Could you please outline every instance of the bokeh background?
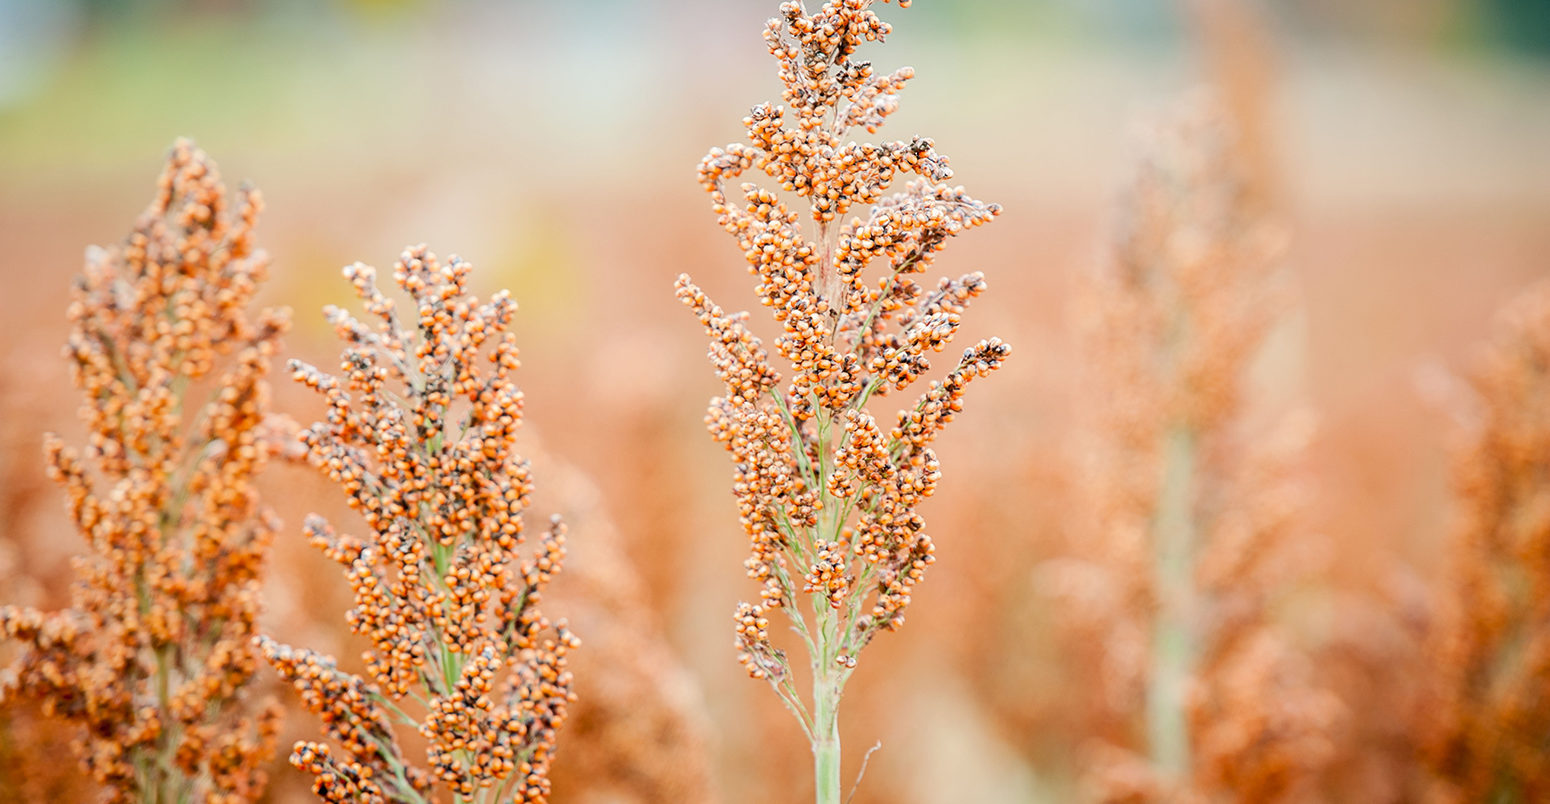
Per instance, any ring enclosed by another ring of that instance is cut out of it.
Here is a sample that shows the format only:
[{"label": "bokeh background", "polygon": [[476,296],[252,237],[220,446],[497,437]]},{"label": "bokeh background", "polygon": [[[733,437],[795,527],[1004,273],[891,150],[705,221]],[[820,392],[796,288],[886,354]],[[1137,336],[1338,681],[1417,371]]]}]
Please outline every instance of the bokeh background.
[{"label": "bokeh background", "polygon": [[[275,263],[264,300],[296,310],[288,352],[328,366],[336,350],[318,308],[351,299],[338,267],[359,259],[386,269],[406,243],[473,260],[480,294],[508,286],[519,300],[530,450],[543,453],[540,509],[571,513],[575,576],[550,609],[571,616],[595,658],[578,666],[585,701],[573,734],[562,735],[556,801],[785,801],[808,798],[803,736],[764,685],[747,680],[732,651],[730,611],[750,594],[724,452],[703,433],[704,401],[716,391],[698,324],[673,300],[672,279],[687,270],[726,306],[753,305],[739,250],[718,227],[693,170],[707,148],[738,140],[746,109],[779,93],[759,32],[775,0],[372,1],[0,0],[0,577],[6,602],[62,605],[75,538],[64,523],[62,496],[43,478],[42,433],[74,433],[75,396],[60,354],[69,288],[87,245],[116,243],[149,197],[163,152],[177,135],[195,138],[231,181],[251,180],[269,205],[258,234]],[[1063,525],[1085,515],[1072,501],[1068,433],[1077,406],[1070,292],[1076,276],[1104,257],[1115,192],[1132,164],[1136,118],[1203,83],[1253,106],[1256,150],[1293,239],[1289,259],[1298,290],[1283,387],[1318,417],[1309,521],[1331,546],[1301,618],[1312,650],[1345,637],[1346,600],[1411,605],[1437,575],[1450,512],[1438,378],[1464,364],[1499,304],[1550,269],[1550,5],[1538,0],[1262,0],[920,0],[910,10],[882,9],[895,35],[871,54],[880,68],[911,64],[918,71],[885,135],[930,134],[974,195],[1004,205],[1000,220],[950,245],[938,272],[985,271],[992,288],[966,319],[965,342],[996,334],[1016,345],[1014,362],[972,392],[966,413],[940,445],[946,479],[926,510],[940,560],[915,596],[908,626],[867,653],[846,701],[847,776],[879,740],[857,802],[1064,801],[1072,794],[1071,739],[1045,705],[1082,677],[1065,669],[1037,601],[1040,563],[1058,552]],[[305,468],[277,467],[269,479],[288,525],[266,593],[270,627],[283,638],[348,655],[343,579],[304,545],[297,523],[307,511],[341,509],[336,492]],[[1407,788],[1371,768],[1345,780],[1352,801],[1404,800]],[[303,422],[318,408],[279,376],[278,403]],[[305,779],[280,766],[275,800],[304,800]],[[1363,640],[1403,639],[1403,616]],[[1385,750],[1351,726],[1349,751]]]}]

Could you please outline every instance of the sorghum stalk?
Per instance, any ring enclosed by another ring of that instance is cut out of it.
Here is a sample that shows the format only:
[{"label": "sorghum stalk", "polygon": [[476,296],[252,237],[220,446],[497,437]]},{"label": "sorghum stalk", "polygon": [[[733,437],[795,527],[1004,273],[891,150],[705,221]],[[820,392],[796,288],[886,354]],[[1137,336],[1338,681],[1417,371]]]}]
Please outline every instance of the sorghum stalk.
[{"label": "sorghum stalk", "polygon": [[1157,513],[1153,524],[1155,573],[1158,602],[1153,622],[1152,671],[1149,677],[1146,712],[1149,750],[1155,766],[1168,778],[1183,779],[1190,770],[1190,740],[1187,716],[1187,688],[1194,666],[1193,606],[1196,533],[1193,518],[1195,459],[1195,435],[1185,426],[1176,426],[1167,433],[1163,453],[1163,477],[1159,492]]},{"label": "sorghum stalk", "polygon": [[814,703],[813,732],[814,774],[816,790],[816,801],[822,804],[839,804],[841,793],[841,744],[838,729],[838,708],[844,681],[834,678],[837,673],[828,670],[815,677],[813,695]]},{"label": "sorghum stalk", "polygon": [[[911,591],[933,559],[933,546],[914,507],[934,491],[941,472],[930,442],[957,412],[967,383],[999,367],[1011,349],[995,337],[964,351],[956,366],[885,429],[868,408],[869,401],[909,386],[930,368],[926,352],[943,350],[956,333],[964,308],[987,287],[980,273],[940,281],[929,293],[916,280],[949,237],[991,220],[1000,210],[941,183],[953,174],[929,138],[861,145],[848,138],[854,129],[875,133],[898,106],[897,93],[914,72],[907,67],[883,76],[852,56],[863,42],[882,40],[891,29],[872,12],[870,0],[832,0],[810,15],[800,2],[783,2],[764,39],[778,62],[785,106],[761,103],[743,120],[751,144],[714,149],[701,163],[700,177],[726,230],[737,238],[758,284],[756,292],[784,331],[775,347],[793,366],[792,382],[783,390],[760,340],[746,327],[747,314],[726,314],[684,275],[677,281],[678,297],[698,315],[711,339],[710,357],[728,392],[711,403],[707,425],[732,454],[736,468],[734,492],[752,548],[747,574],[764,585],[759,604],[741,603],[735,616],[741,660],[753,677],[766,679],[799,720],[812,746],[818,803],[840,801],[839,703],[860,651],[881,631],[898,629]],[[782,610],[808,650],[812,677],[810,697],[797,691],[785,653],[769,640],[767,614]],[[764,172],[783,191],[808,200],[809,237],[778,192],[748,182],[740,186],[741,202],[727,197],[727,182],[754,167]],[[900,193],[883,193],[901,171],[922,176]],[[888,264],[877,278],[865,276],[874,259]],[[851,209],[869,209],[864,217],[841,219]]]},{"label": "sorghum stalk", "polygon": [[1327,758],[1327,730],[1339,707],[1308,675],[1306,662],[1275,621],[1273,599],[1282,592],[1300,533],[1296,518],[1303,502],[1294,468],[1305,443],[1298,415],[1268,429],[1255,419],[1264,413],[1249,405],[1249,370],[1279,309],[1277,288],[1283,237],[1244,176],[1230,122],[1208,95],[1191,97],[1163,116],[1151,130],[1121,211],[1114,254],[1091,274],[1089,288],[1097,315],[1089,344],[1098,394],[1093,449],[1099,529],[1094,535],[1093,576],[1115,589],[1095,637],[1116,640],[1111,655],[1125,658],[1138,643],[1144,661],[1111,660],[1118,701],[1145,691],[1145,716],[1132,735],[1116,730],[1125,744],[1094,752],[1096,787],[1104,801],[1138,795],[1167,800],[1220,793],[1238,800],[1272,800],[1305,778]]}]

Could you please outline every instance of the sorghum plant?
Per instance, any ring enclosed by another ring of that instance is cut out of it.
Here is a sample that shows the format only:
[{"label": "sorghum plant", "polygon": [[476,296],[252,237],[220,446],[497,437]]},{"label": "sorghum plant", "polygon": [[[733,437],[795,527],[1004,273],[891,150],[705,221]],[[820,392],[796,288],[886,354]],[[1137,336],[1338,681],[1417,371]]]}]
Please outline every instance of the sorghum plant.
[{"label": "sorghum plant", "polygon": [[1277,312],[1275,281],[1281,238],[1262,205],[1248,191],[1230,121],[1206,96],[1189,99],[1152,129],[1132,185],[1126,189],[1114,255],[1090,279],[1091,325],[1088,337],[1093,398],[1091,492],[1099,529],[1088,564],[1072,563],[1058,581],[1073,595],[1101,595],[1069,610],[1103,613],[1088,626],[1103,646],[1104,681],[1121,716],[1144,704],[1139,726],[1100,761],[1102,795],[1118,801],[1230,794],[1242,800],[1270,800],[1284,792],[1328,754],[1324,731],[1335,707],[1332,698],[1308,685],[1306,663],[1276,628],[1270,613],[1298,544],[1295,515],[1301,504],[1293,469],[1308,428],[1292,417],[1282,428],[1264,426],[1246,400],[1249,372]]},{"label": "sorghum plant", "polygon": [[267,459],[265,374],[287,321],[283,313],[265,309],[251,320],[246,310],[267,269],[267,257],[254,247],[253,230],[261,205],[257,191],[243,189],[232,203],[211,160],[185,140],[174,145],[155,198],[121,248],[91,251],[69,312],[72,329],[65,351],[84,401],[80,412],[89,436],[84,455],[51,435],[45,444],[50,475],[68,492],[70,513],[88,548],[77,561],[71,608],[52,614],[10,606],[0,609],[0,631],[21,643],[21,655],[0,678],[0,700],[23,696],[43,701],[44,712],[79,726],[78,752],[89,775],[108,789],[113,802],[254,801],[265,786],[264,761],[271,755],[279,717],[275,705],[253,706],[246,688],[257,664],[251,645],[260,571],[277,522],[261,505],[253,482]]},{"label": "sorghum plant", "polygon": [[[796,715],[813,747],[818,802],[840,801],[838,703],[862,649],[880,632],[899,629],[913,588],[933,559],[933,545],[915,508],[936,489],[941,469],[930,444],[960,409],[968,382],[999,367],[1011,350],[995,337],[966,350],[953,369],[895,417],[893,426],[881,425],[867,406],[872,399],[907,388],[930,368],[926,352],[943,350],[957,332],[964,307],[987,287],[981,273],[943,279],[927,290],[917,280],[949,237],[991,220],[1000,210],[941,182],[953,175],[929,138],[861,145],[848,138],[858,128],[874,134],[897,108],[897,93],[913,73],[908,67],[882,75],[854,56],[864,42],[880,40],[891,31],[864,0],[832,0],[810,15],[800,2],[784,2],[764,34],[779,67],[785,105],[760,104],[743,121],[751,144],[711,150],[698,171],[723,225],[744,250],[760,301],[783,329],[775,348],[792,365],[792,380],[785,388],[743,313],[727,314],[684,274],[677,281],[677,296],[698,315],[711,339],[709,356],[728,392],[712,401],[706,423],[736,462],[734,492],[752,549],[746,571],[763,586],[759,603],[741,603],[736,613],[736,643],[750,675],[767,681]],[[769,638],[769,619],[777,609],[788,618],[809,653],[812,695],[799,692],[787,656]],[[725,185],[752,168],[771,178],[773,189],[746,182],[732,199]],[[883,194],[900,172],[922,177],[900,193]],[[781,198],[780,191],[808,200],[806,221]],[[867,275],[874,260],[886,264],[878,277]]]},{"label": "sorghum plant", "polygon": [[[640,577],[623,546],[623,533],[609,520],[603,492],[581,470],[530,445],[526,454],[545,478],[545,492],[572,528],[587,535],[567,564],[564,589],[555,595],[566,607],[568,619],[587,633],[587,649],[572,656],[579,702],[571,708],[566,724],[567,754],[551,775],[556,785],[580,793],[586,801],[673,802],[677,804],[706,804],[718,800],[712,784],[703,701],[696,692],[686,667],[675,657]],[[639,466],[629,455],[619,455],[620,460]]]},{"label": "sorghum plant", "polygon": [[[524,400],[512,377],[519,364],[515,336],[506,329],[517,305],[504,290],[482,304],[465,289],[472,265],[455,257],[443,265],[421,245],[403,252],[393,277],[414,303],[409,329],[375,283],[376,269],[358,263],[343,269],[377,326],[369,326],[336,307],[325,311],[346,346],[339,379],[298,361],[290,363],[296,378],[326,397],[328,414],[303,434],[309,460],[342,489],[370,532],[367,540],[336,533],[321,517],[311,516],[304,526],[314,545],[343,566],[356,601],[346,617],[352,630],[372,642],[364,658],[370,680],[340,669],[332,658],[259,637],[264,656],[296,689],[344,755],[322,742],[297,742],[290,758],[292,765],[315,774],[314,790],[322,799],[340,802],[429,802],[438,784],[463,801],[546,801],[549,791],[547,771],[572,692],[566,654],[578,644],[562,622],[554,630],[537,608],[542,592],[564,559],[564,527],[556,517],[529,556],[519,554],[532,484],[528,464],[514,448]],[[408,762],[394,732],[395,721],[411,727],[427,740],[427,771]]]},{"label": "sorghum plant", "polygon": [[1420,715],[1427,761],[1450,801],[1538,801],[1550,796],[1550,763],[1545,752],[1550,740],[1550,406],[1550,285],[1542,284],[1525,293],[1502,313],[1497,333],[1472,376],[1477,405],[1461,435],[1454,462],[1454,485],[1464,513],[1450,553],[1451,589],[1446,595],[1431,647],[1433,692]]}]

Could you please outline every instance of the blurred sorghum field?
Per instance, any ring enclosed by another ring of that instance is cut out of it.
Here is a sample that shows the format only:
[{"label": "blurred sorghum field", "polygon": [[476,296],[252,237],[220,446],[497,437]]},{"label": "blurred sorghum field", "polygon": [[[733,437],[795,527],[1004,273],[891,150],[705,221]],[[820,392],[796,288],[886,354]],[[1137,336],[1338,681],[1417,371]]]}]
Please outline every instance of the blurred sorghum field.
[{"label": "blurred sorghum field", "polygon": [[[646,3],[335,2],[316,7],[172,1],[0,5],[0,34],[38,70],[0,75],[0,411],[0,801],[857,801],[1537,801],[1550,797],[1550,160],[1550,76],[1531,3],[1286,4],[1193,0],[1170,4]],[[384,277],[353,259],[422,240],[463,246],[462,258],[410,245]]]}]

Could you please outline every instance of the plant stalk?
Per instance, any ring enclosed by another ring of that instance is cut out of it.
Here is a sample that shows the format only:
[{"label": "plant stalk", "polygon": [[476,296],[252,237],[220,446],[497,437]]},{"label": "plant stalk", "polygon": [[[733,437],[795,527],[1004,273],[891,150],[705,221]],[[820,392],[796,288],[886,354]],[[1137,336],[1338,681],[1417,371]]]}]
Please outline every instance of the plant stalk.
[{"label": "plant stalk", "polygon": [[1146,706],[1146,724],[1149,749],[1153,765],[1166,777],[1177,781],[1189,773],[1191,754],[1186,708],[1187,689],[1194,659],[1192,627],[1195,526],[1193,514],[1196,449],[1194,433],[1187,425],[1171,427],[1164,446],[1164,471],[1154,525],[1155,573],[1157,608],[1152,633],[1152,664]]},{"label": "plant stalk", "polygon": [[837,711],[840,695],[840,682],[831,671],[824,670],[814,676],[813,745],[816,804],[841,804],[841,747],[838,725]]}]

